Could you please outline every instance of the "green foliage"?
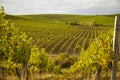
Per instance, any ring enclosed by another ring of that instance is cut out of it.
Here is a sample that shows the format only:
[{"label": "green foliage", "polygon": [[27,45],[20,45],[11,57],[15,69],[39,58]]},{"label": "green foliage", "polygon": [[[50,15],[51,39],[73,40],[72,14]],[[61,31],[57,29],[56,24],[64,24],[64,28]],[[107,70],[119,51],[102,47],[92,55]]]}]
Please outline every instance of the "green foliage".
[{"label": "green foliage", "polygon": [[50,73],[52,73],[54,69],[55,65],[53,61],[50,59],[48,60],[47,71]]},{"label": "green foliage", "polygon": [[16,47],[15,45],[14,48],[15,53],[13,55],[13,61],[19,63],[23,63],[27,61],[28,63],[29,57],[30,59],[32,45],[31,42],[31,38],[29,39],[28,40],[25,34],[26,33],[22,33],[19,37],[19,38],[15,40],[19,41],[15,43]]},{"label": "green foliage", "polygon": [[14,28],[13,24],[9,21],[5,19],[5,15],[6,16],[4,12],[1,12],[0,15],[0,63],[1,61],[0,65],[5,68],[8,69],[13,69],[21,66],[19,65],[21,64],[17,64],[12,61],[13,55],[15,53],[14,48],[16,46],[15,43],[19,41],[17,41],[18,35],[18,30],[15,28]]},{"label": "green foliage", "polygon": [[48,60],[47,71],[50,73],[60,74],[61,72],[61,65],[55,65],[53,60],[50,59]]},{"label": "green foliage", "polygon": [[79,57],[78,55],[71,55],[70,58],[72,60],[72,64],[73,64],[78,61]]},{"label": "green foliage", "polygon": [[4,7],[2,6],[0,6],[0,12],[4,12]]},{"label": "green foliage", "polygon": [[58,66],[54,66],[54,68],[53,73],[58,74],[62,73],[61,72],[61,65],[56,65]]},{"label": "green foliage", "polygon": [[48,55],[42,47],[41,51],[40,52],[38,48],[34,46],[32,49],[32,51],[29,62],[31,65],[35,66],[41,70],[39,71],[45,73],[46,72],[58,74],[61,73],[61,67],[59,65],[55,65],[53,61],[50,59]]},{"label": "green foliage", "polygon": [[61,65],[62,68],[69,68],[73,63],[77,61],[77,59],[74,55],[74,57],[70,57],[68,54],[64,53],[60,53],[57,57],[56,61],[55,59],[55,64],[57,65]]},{"label": "green foliage", "polygon": [[3,13],[0,13],[0,60],[4,59],[8,59],[8,58],[13,51],[12,49],[14,49],[12,47],[13,43],[12,40],[15,39],[13,38],[17,36],[15,34],[16,32],[14,28],[10,22],[9,24],[9,20],[8,22],[4,17],[5,17],[5,13],[1,12]]},{"label": "green foliage", "polygon": [[13,24],[9,21],[4,18],[5,14],[3,13],[1,13],[2,17],[0,19],[0,24],[1,22],[0,27],[0,33],[1,31],[0,36],[0,46],[1,44],[0,49],[1,60],[2,58],[6,59],[4,58],[9,59],[7,58],[12,57],[12,61],[17,62],[23,62],[28,60],[31,52],[31,39],[27,39],[26,34],[18,31],[16,28],[14,28]]},{"label": "green foliage", "polygon": [[76,26],[79,25],[77,22],[70,22],[70,25]]},{"label": "green foliage", "polygon": [[95,42],[93,42],[89,48],[85,51],[82,51],[82,53],[80,55],[79,61],[72,66],[71,67],[71,71],[74,72],[78,70],[80,70],[85,69],[83,70],[88,72],[87,73],[91,71],[95,71],[99,65],[100,67],[101,65],[102,71],[103,69],[107,69],[109,68],[108,65],[111,61],[112,63],[113,49],[112,51],[113,39],[113,33],[111,30],[109,33],[101,36],[97,38]]},{"label": "green foliage", "polygon": [[34,65],[41,68],[47,68],[48,60],[49,56],[48,58],[48,55],[42,47],[41,51],[38,51],[40,50],[36,47],[33,47],[31,53],[29,63],[30,61],[30,64]]},{"label": "green foliage", "polygon": [[[1,61],[0,66],[2,66],[4,68],[6,69],[4,70],[9,69],[14,69],[12,70],[16,69],[16,73],[19,74],[19,72],[17,69],[20,67],[22,67],[22,73],[26,73],[27,71],[27,64],[26,63],[28,62],[31,52],[32,43],[31,45],[31,39],[28,39],[26,36],[26,34],[19,31],[15,28],[11,22],[5,19],[5,14],[6,13],[2,12],[0,14],[1,15],[0,18],[0,63]],[[19,77],[21,75],[17,76]],[[25,63],[26,65],[24,65]],[[25,69],[26,67],[26,71]],[[1,67],[0,68],[1,70]],[[4,73],[3,74],[4,76]]]},{"label": "green foliage", "polygon": [[70,56],[66,53],[61,53],[58,55],[58,59],[63,59],[70,58]]}]

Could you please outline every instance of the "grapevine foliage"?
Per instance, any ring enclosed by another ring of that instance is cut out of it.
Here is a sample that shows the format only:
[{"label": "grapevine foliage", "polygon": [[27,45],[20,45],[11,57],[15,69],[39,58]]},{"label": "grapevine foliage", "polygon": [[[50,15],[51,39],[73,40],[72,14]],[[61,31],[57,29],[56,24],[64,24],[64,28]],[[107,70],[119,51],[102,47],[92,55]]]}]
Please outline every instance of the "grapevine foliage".
[{"label": "grapevine foliage", "polygon": [[[83,69],[84,69],[84,71],[88,73],[92,71],[96,71],[97,67],[99,66],[103,69],[108,69],[109,62],[110,63],[112,63],[113,57],[112,58],[113,54],[113,48],[112,50],[113,41],[113,31],[108,32],[110,33],[101,36],[96,39],[86,51],[84,49],[80,55],[79,60],[79,61],[75,63],[75,64],[71,66],[71,70],[72,72],[79,71]],[[110,69],[110,66],[109,67]]]},{"label": "grapevine foliage", "polygon": [[[27,63],[30,57],[32,45],[31,42],[31,38],[28,39],[26,36],[26,34],[22,32],[18,31],[18,29],[14,27],[14,26],[10,21],[6,19],[6,16],[4,12],[0,12],[0,69],[3,71],[2,68],[3,70],[3,68],[7,69],[11,69],[12,68],[13,70],[18,68],[22,66],[25,68],[21,70],[23,71],[21,72],[24,72],[27,65],[25,67],[24,63]],[[3,75],[4,73],[2,71]]]},{"label": "grapevine foliage", "polygon": [[34,65],[41,68],[46,68],[48,63],[48,55],[45,51],[43,47],[40,52],[39,49],[37,47],[33,47],[32,49],[32,53],[31,53],[29,62],[33,65]]}]

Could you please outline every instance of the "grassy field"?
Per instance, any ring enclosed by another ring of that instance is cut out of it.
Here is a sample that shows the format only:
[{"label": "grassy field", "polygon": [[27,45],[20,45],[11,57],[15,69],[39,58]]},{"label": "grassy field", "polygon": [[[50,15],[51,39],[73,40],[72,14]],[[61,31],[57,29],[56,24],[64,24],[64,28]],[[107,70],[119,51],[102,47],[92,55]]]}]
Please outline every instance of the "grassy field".
[{"label": "grassy field", "polygon": [[42,14],[40,15],[17,15],[11,16],[13,15],[7,15],[7,18],[14,22],[14,25],[20,29],[21,30],[27,33],[27,35],[33,38],[35,44],[40,48],[45,48],[48,53],[55,54],[61,53],[78,54],[80,53],[82,48],[85,49],[87,49],[91,43],[91,42],[95,40],[99,35],[104,34],[112,28],[113,28],[114,22],[114,18],[112,14],[112,16],[108,16],[104,15],[105,16],[98,15],[94,16],[86,15],[77,15],[53,14]]}]

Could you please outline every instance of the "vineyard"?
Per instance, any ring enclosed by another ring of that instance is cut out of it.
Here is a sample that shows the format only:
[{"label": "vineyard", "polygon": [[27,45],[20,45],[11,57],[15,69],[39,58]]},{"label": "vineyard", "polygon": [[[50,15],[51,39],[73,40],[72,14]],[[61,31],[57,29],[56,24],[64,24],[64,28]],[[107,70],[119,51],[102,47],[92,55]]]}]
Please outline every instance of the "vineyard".
[{"label": "vineyard", "polygon": [[[114,15],[101,15],[103,16],[97,15],[92,16],[82,15],[71,15],[49,14],[42,15],[44,14],[38,15],[7,15],[3,12],[0,12],[0,67],[0,80],[109,80],[114,76],[111,76],[114,63],[113,60],[114,53],[113,48],[113,36],[114,32],[113,28],[114,22]],[[115,75],[118,80],[120,79],[120,62],[120,58],[118,53],[118,63],[116,75]],[[116,80],[114,77],[112,80]],[[120,41],[119,39],[119,43],[120,45]]]},{"label": "vineyard", "polygon": [[112,28],[114,20],[114,18],[103,16],[89,16],[81,15],[83,16],[75,15],[54,15],[50,14],[52,15],[34,15],[16,16],[12,16],[8,15],[7,18],[12,20],[17,27],[21,30],[27,33],[27,35],[33,38],[33,43],[37,45],[40,49],[43,48],[49,53],[54,54],[63,53],[74,54],[78,54],[80,53],[82,49],[87,49],[91,43],[92,42],[100,35],[105,34]]},{"label": "vineyard", "polygon": [[98,15],[83,15],[61,14],[45,14],[23,15],[14,15],[6,14],[3,6],[0,6],[0,80],[120,80],[120,18],[120,14],[102,15],[96,14]]}]

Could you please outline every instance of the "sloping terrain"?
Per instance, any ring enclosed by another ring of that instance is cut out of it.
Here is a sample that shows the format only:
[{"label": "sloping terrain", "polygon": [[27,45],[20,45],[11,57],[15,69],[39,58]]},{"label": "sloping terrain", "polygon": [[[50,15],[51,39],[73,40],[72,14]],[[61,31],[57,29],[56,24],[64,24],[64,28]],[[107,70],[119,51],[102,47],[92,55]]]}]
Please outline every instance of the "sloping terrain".
[{"label": "sloping terrain", "polygon": [[78,54],[81,52],[82,48],[85,49],[87,49],[91,43],[91,42],[95,40],[99,35],[104,34],[112,28],[113,28],[114,23],[114,19],[112,15],[112,17],[108,16],[104,15],[106,16],[96,15],[97,16],[84,15],[77,15],[53,14],[43,14],[39,15],[17,15],[13,16],[8,14],[6,18],[10,19],[14,24],[17,27],[21,30],[27,33],[27,35],[33,38],[34,44],[35,44],[40,48],[45,48],[47,52],[54,54],[65,52],[71,54]]}]

